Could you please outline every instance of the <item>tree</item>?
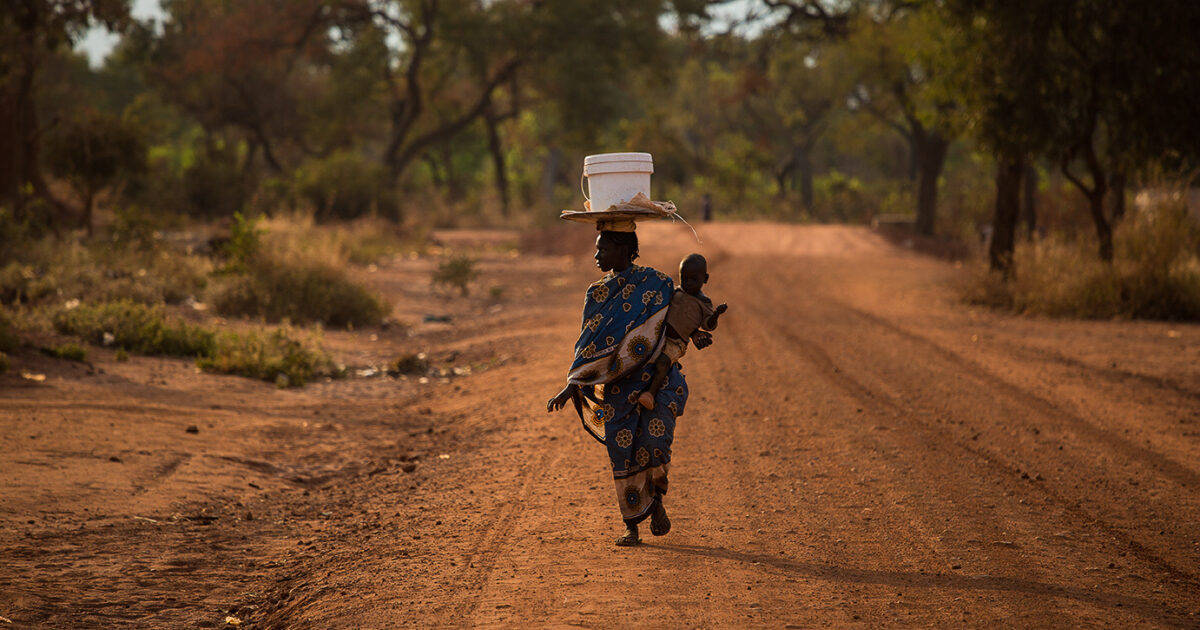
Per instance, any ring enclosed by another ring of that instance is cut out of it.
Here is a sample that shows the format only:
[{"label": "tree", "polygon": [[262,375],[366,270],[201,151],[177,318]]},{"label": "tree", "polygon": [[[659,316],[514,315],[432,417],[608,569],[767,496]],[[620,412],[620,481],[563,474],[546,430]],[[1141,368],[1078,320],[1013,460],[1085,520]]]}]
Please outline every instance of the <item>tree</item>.
[{"label": "tree", "polygon": [[116,117],[88,109],[70,122],[59,125],[49,137],[46,148],[46,160],[52,174],[69,182],[82,201],[81,220],[90,238],[94,231],[93,207],[98,193],[116,186],[127,178],[143,171],[145,166],[145,147],[136,130]]},{"label": "tree", "polygon": [[39,72],[50,57],[66,48],[90,26],[101,24],[113,30],[121,30],[128,21],[128,0],[10,0],[0,4],[0,200],[12,201],[20,210],[30,192],[44,199],[61,215],[70,214],[69,208],[53,196],[42,172],[42,146],[48,127],[40,120],[36,98],[39,90]]},{"label": "tree", "polygon": [[944,71],[949,50],[945,25],[934,7],[913,10],[912,3],[887,3],[886,7],[862,14],[847,46],[855,52],[857,75],[851,102],[853,107],[878,119],[903,137],[910,147],[910,175],[917,183],[915,228],[919,234],[932,235],[936,227],[938,186],[951,140],[958,134],[961,113],[951,94],[940,89],[939,76]]},{"label": "tree", "polygon": [[[1200,75],[1200,56],[1190,42],[1200,24],[1200,5],[1182,0],[1155,4],[1152,11],[1136,0],[1043,2],[1036,0],[950,0],[945,4],[963,36],[961,93],[972,103],[972,115],[979,139],[996,151],[1001,170],[1010,168],[1033,153],[1050,157],[1086,198],[1097,235],[1099,258],[1111,262],[1113,254],[1111,218],[1105,207],[1114,179],[1123,191],[1126,176],[1157,164],[1180,166],[1200,157],[1200,132],[1185,104],[1200,100],[1200,86],[1186,78]],[[995,232],[1007,231],[1008,214],[997,212]],[[993,265],[1008,272],[1004,259],[1012,257],[1010,251],[993,256]],[[1020,178],[997,177],[997,186],[1019,186]],[[1012,198],[1008,190],[997,190],[997,200]]]},{"label": "tree", "polygon": [[760,42],[762,50],[754,63],[744,70],[743,82],[745,93],[742,103],[741,127],[773,158],[771,168],[781,195],[785,192],[788,180],[797,180],[803,207],[811,214],[814,209],[813,176],[813,149],[825,130],[830,113],[844,101],[849,88],[848,73],[841,59],[842,48],[832,45],[819,45],[803,43],[793,38]]}]

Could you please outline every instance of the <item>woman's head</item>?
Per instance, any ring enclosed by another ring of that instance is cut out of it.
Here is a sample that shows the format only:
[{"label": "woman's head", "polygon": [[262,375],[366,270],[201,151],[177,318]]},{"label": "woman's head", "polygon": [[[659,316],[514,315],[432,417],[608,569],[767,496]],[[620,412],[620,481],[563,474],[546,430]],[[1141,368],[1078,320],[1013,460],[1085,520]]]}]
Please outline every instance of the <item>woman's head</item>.
[{"label": "woman's head", "polygon": [[598,267],[603,271],[621,271],[630,266],[633,260],[638,257],[638,240],[635,232],[601,231],[596,241],[596,248],[595,259]]}]

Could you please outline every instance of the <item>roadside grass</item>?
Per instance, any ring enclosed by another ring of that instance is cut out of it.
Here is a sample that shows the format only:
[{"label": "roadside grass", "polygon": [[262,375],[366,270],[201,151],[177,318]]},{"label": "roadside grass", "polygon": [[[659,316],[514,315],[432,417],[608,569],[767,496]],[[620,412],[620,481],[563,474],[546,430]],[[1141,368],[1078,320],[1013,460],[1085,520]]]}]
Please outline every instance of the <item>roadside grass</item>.
[{"label": "roadside grass", "polygon": [[121,351],[147,355],[182,356],[196,359],[198,367],[209,372],[233,374],[275,382],[281,386],[299,386],[316,377],[339,376],[341,371],[313,338],[301,338],[290,328],[236,332],[218,332],[206,327],[181,321],[166,314],[161,306],[149,306],[126,300],[59,310],[53,317],[54,328],[60,333],[79,337],[89,342],[114,347]]},{"label": "roadside grass", "polygon": [[329,230],[304,229],[280,219],[261,222],[238,215],[235,219],[231,236],[224,249],[226,265],[218,274],[209,293],[209,299],[217,313],[230,316],[258,318],[271,322],[319,323],[323,325],[349,329],[380,324],[391,308],[378,296],[351,280],[343,269],[356,250],[342,248],[353,239],[317,237],[312,235],[336,232]]},{"label": "roadside grass", "polygon": [[195,357],[211,356],[216,350],[215,334],[204,327],[168,318],[161,306],[150,306],[127,300],[120,300],[92,305],[80,305],[73,308],[63,308],[54,314],[52,320],[55,330],[63,334],[79,337],[90,343],[111,346],[138,354]]},{"label": "roadside grass", "polygon": [[76,343],[67,343],[59,345],[40,348],[40,351],[44,354],[51,357],[79,362],[83,362],[87,360],[87,349]]},{"label": "roadside grass", "polygon": [[1167,202],[1127,216],[1114,232],[1115,257],[1111,265],[1098,261],[1091,242],[1049,237],[1019,245],[1014,253],[1014,276],[1006,280],[993,273],[981,270],[968,281],[963,293],[967,302],[1015,312],[1060,317],[1091,318],[1129,318],[1167,320],[1200,320],[1200,228],[1187,214],[1186,206],[1181,202]]},{"label": "roadside grass", "polygon": [[165,246],[151,250],[117,245],[104,241],[86,244],[76,241],[47,238],[29,241],[19,254],[0,267],[0,302],[7,304],[37,304],[70,300],[108,301],[126,299],[145,304],[176,304],[201,295],[207,283],[213,265],[204,257],[173,251]]},{"label": "roadside grass", "polygon": [[297,339],[291,329],[284,328],[272,331],[230,332],[221,333],[217,336],[214,352],[197,360],[197,364],[202,370],[218,373],[234,374],[257,379],[275,382],[278,387],[300,386],[315,378],[328,376],[333,377],[341,376],[341,371],[328,355],[311,339]]},{"label": "roadside grass", "polygon": [[443,285],[459,289],[462,296],[468,296],[470,287],[470,283],[478,277],[478,271],[476,267],[476,261],[466,255],[454,255],[440,262],[432,275],[432,281],[434,285]]}]

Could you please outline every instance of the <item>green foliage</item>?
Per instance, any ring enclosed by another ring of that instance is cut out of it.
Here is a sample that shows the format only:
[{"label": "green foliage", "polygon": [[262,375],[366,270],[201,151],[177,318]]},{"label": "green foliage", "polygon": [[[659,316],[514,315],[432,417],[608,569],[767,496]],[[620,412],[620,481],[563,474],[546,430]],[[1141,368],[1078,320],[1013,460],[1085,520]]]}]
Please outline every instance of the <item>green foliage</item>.
[{"label": "green foliage", "polygon": [[439,263],[432,275],[432,282],[436,285],[442,285],[457,288],[464,297],[469,294],[470,283],[477,278],[478,272],[475,267],[477,261],[465,255],[455,255]]},{"label": "green foliage", "polygon": [[[123,301],[80,306],[58,311],[53,318],[55,329],[61,333],[80,337],[94,343],[116,346],[118,361],[127,351],[141,354],[194,357],[199,367],[207,371],[234,374],[276,382],[282,374],[287,385],[298,386],[317,376],[335,376],[340,372],[328,355],[311,340],[301,339],[289,328],[271,331],[217,332],[202,326],[188,323],[166,315],[161,307],[154,307]],[[82,361],[86,355],[83,349],[73,343],[51,350],[56,355]]]},{"label": "green foliage", "polygon": [[87,357],[87,349],[80,345],[75,343],[67,343],[50,347],[44,347],[39,350],[44,354],[56,358],[80,362],[86,361]]},{"label": "green foliage", "polygon": [[45,156],[52,173],[70,182],[83,202],[86,226],[92,230],[91,212],[94,198],[98,193],[138,174],[145,169],[146,147],[136,128],[116,117],[85,108],[74,118],[56,127],[46,141]]},{"label": "green foliage", "polygon": [[1189,219],[1182,203],[1163,205],[1129,217],[1117,229],[1115,235],[1116,255],[1112,265],[1101,262],[1091,255],[1087,244],[1050,238],[1017,246],[1015,253],[1016,275],[1007,281],[999,274],[980,271],[965,288],[968,302],[1019,312],[1063,317],[1104,318],[1120,317],[1169,320],[1200,320],[1200,229]]},{"label": "green foliage", "polygon": [[234,212],[231,227],[230,238],[221,247],[223,253],[228,260],[227,271],[247,271],[256,261],[262,251],[262,243],[263,231],[259,226],[256,218],[248,218],[239,212]]},{"label": "green foliage", "polygon": [[224,315],[261,318],[273,322],[288,320],[295,323],[318,322],[328,326],[350,328],[379,324],[389,311],[387,304],[380,298],[350,280],[342,270],[316,263],[296,264],[259,258],[247,273],[233,275],[218,279],[210,299],[216,311]]},{"label": "green foliage", "polygon": [[275,382],[282,386],[300,386],[316,377],[340,375],[340,371],[327,354],[310,342],[295,338],[290,329],[278,329],[273,331],[230,332],[218,334],[212,353],[197,360],[197,366],[206,371],[231,374]]},{"label": "green foliage", "polygon": [[186,211],[194,215],[204,217],[215,217],[230,216],[243,210],[253,188],[253,183],[242,163],[238,148],[230,143],[206,143],[196,150],[193,162],[184,168],[179,184]]},{"label": "green foliage", "polygon": [[145,305],[126,300],[60,309],[53,317],[53,325],[59,333],[80,337],[91,343],[110,345],[140,354],[199,357],[212,355],[215,345],[215,334],[200,326],[169,319],[161,307]]},{"label": "green foliage", "polygon": [[296,189],[300,196],[313,206],[317,220],[342,219],[351,219],[374,213],[383,216],[397,218],[398,206],[382,167],[378,162],[370,161],[357,152],[340,150],[327,157],[308,161],[296,171]]},{"label": "green foliage", "polygon": [[0,303],[27,304],[75,300],[92,301],[109,301],[127,299],[146,304],[177,303],[200,294],[206,284],[210,265],[206,259],[157,247],[149,249],[122,246],[128,243],[94,242],[89,244],[48,238],[27,241],[16,260],[0,266]]}]

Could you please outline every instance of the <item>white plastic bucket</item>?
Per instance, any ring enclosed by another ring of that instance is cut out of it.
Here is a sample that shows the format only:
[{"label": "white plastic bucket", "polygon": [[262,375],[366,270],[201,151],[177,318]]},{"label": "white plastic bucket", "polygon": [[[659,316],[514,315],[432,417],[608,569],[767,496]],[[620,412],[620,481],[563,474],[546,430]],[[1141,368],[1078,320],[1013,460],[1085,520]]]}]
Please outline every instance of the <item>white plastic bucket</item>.
[{"label": "white plastic bucket", "polygon": [[630,201],[639,191],[649,198],[653,161],[650,153],[608,153],[585,156],[581,185],[583,189],[583,178],[587,178],[587,187],[583,191],[585,198],[589,200],[591,211],[603,211],[616,204]]}]

